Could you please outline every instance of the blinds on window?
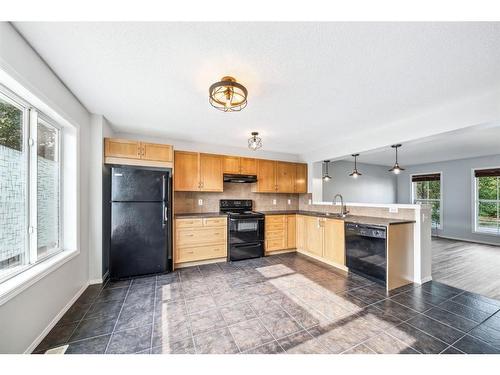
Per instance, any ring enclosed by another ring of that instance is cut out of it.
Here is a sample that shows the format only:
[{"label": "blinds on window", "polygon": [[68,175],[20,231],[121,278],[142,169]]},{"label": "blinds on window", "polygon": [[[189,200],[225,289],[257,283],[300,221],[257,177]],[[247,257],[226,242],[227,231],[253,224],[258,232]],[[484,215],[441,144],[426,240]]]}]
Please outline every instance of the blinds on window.
[{"label": "blinds on window", "polygon": [[475,170],[475,177],[500,177],[500,168],[490,168],[492,169],[487,169]]},{"label": "blinds on window", "polygon": [[432,174],[412,175],[412,182],[434,181],[439,181],[440,179],[440,175],[439,173],[436,173]]}]

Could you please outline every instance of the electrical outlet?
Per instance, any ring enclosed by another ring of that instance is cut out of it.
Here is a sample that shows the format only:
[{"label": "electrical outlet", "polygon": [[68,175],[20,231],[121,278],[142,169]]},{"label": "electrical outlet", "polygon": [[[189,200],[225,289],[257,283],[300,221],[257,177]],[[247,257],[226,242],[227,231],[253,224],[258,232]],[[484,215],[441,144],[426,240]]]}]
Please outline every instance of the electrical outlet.
[{"label": "electrical outlet", "polygon": [[309,199],[308,201],[308,205],[311,205],[312,203],[312,199]]},{"label": "electrical outlet", "polygon": [[272,202],[273,205],[276,205],[277,204],[277,200],[275,199],[273,199]]},{"label": "electrical outlet", "polygon": [[203,205],[203,199],[198,199],[198,205],[201,206]]},{"label": "electrical outlet", "polygon": [[398,213],[398,207],[389,207],[389,212],[392,213]]},{"label": "electrical outlet", "polygon": [[288,199],[287,202],[288,205],[291,205],[291,199]]}]

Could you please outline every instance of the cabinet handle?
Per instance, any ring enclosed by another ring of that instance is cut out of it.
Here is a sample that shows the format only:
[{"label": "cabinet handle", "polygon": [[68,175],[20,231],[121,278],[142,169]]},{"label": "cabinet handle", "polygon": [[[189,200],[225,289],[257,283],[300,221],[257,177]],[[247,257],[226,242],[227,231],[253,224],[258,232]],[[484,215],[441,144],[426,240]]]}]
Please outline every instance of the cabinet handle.
[{"label": "cabinet handle", "polygon": [[195,235],[193,234],[185,234],[186,237],[192,237]]}]

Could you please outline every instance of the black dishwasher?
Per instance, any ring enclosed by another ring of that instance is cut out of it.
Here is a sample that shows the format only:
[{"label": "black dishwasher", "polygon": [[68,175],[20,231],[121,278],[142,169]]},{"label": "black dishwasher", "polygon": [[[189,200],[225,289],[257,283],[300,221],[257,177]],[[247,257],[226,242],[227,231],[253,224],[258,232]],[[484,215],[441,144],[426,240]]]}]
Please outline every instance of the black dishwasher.
[{"label": "black dishwasher", "polygon": [[387,255],[386,250],[386,227],[370,225],[350,223],[345,223],[345,239],[346,265],[350,271],[359,274],[382,284],[386,284]]}]

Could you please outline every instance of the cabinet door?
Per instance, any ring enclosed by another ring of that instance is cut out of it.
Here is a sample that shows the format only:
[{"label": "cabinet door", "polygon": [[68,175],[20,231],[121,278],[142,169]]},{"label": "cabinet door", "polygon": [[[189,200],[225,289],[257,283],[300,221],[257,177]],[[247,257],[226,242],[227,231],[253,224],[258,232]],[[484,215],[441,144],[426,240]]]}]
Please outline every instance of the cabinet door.
[{"label": "cabinet door", "polygon": [[306,217],[306,226],[307,236],[305,250],[322,258],[323,254],[323,226],[322,219],[314,217]]},{"label": "cabinet door", "polygon": [[105,157],[127,158],[136,159],[140,159],[141,155],[140,142],[129,140],[105,138]]},{"label": "cabinet door", "polygon": [[173,157],[173,151],[171,145],[156,144],[148,143],[141,143],[142,149],[142,154],[141,159],[145,160],[156,161],[171,162]]},{"label": "cabinet door", "polygon": [[307,193],[307,164],[297,163],[295,166],[296,173],[295,182],[295,187],[294,192],[297,193]]},{"label": "cabinet door", "polygon": [[277,192],[284,193],[293,193],[295,188],[295,163],[277,162],[276,172],[277,188]]},{"label": "cabinet door", "polygon": [[200,154],[200,173],[201,191],[218,192],[223,192],[223,174],[222,157],[218,155],[208,154]]},{"label": "cabinet door", "polygon": [[286,230],[287,236],[287,248],[290,249],[296,248],[296,215],[287,215],[286,219],[287,223],[287,232]]},{"label": "cabinet door", "polygon": [[240,159],[239,157],[231,156],[223,156],[223,173],[234,174],[239,174],[240,172]]},{"label": "cabinet door", "polygon": [[242,157],[241,159],[240,157],[240,172],[241,174],[250,175],[256,175],[257,173],[257,160],[252,158],[246,158]]},{"label": "cabinet door", "polygon": [[194,152],[177,151],[175,152],[174,169],[174,190],[179,191],[200,191],[199,161],[199,154]]},{"label": "cabinet door", "polygon": [[340,220],[326,219],[324,223],[324,252],[323,256],[328,260],[336,263],[341,265],[345,265],[345,245],[344,222]]},{"label": "cabinet door", "polygon": [[257,185],[257,192],[276,192],[276,162],[271,160],[257,160],[257,176],[258,180]]},{"label": "cabinet door", "polygon": [[306,241],[306,217],[301,215],[297,215],[296,220],[296,248],[304,250],[305,249]]}]

